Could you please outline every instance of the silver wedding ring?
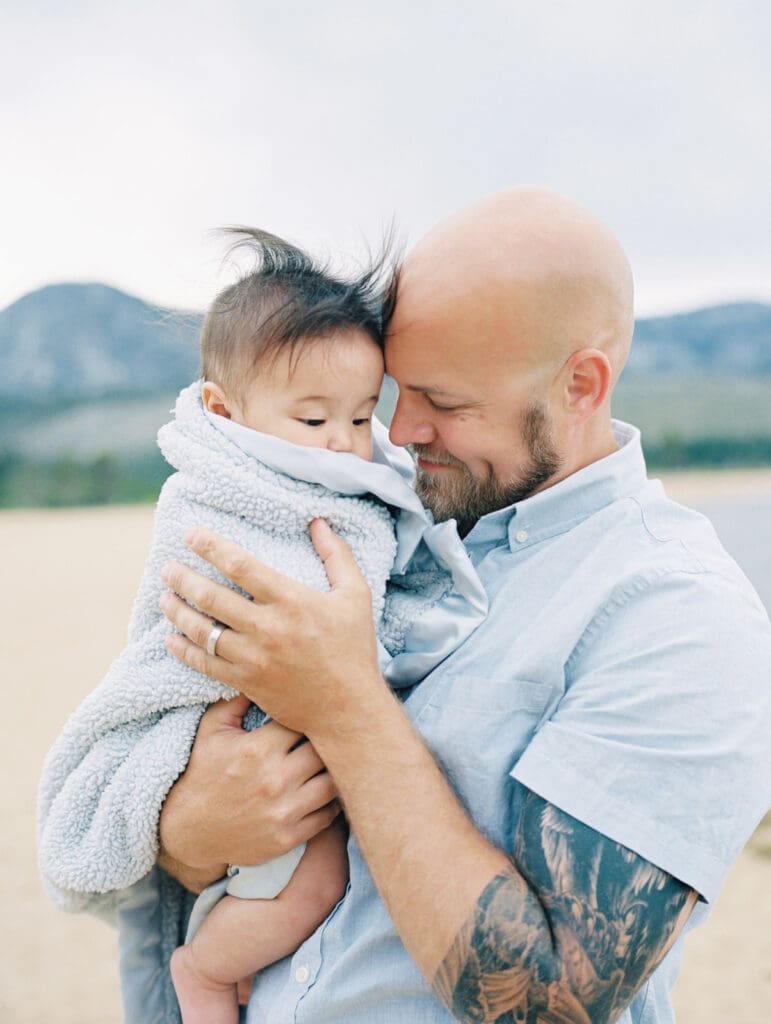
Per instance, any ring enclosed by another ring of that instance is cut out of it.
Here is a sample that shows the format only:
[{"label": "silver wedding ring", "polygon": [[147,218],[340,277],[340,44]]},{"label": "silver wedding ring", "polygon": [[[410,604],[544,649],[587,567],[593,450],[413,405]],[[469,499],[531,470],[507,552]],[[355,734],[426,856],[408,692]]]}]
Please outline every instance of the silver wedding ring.
[{"label": "silver wedding ring", "polygon": [[216,655],[216,644],[227,627],[215,621],[209,634],[208,635],[206,643],[206,652],[210,655]]}]

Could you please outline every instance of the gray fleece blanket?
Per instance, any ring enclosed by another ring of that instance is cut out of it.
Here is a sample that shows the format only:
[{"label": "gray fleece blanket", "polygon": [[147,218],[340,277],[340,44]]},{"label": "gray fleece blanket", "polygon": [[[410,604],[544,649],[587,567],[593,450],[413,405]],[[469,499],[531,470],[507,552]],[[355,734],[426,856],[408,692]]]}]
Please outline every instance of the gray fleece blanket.
[{"label": "gray fleece blanket", "polygon": [[[448,654],[448,631],[455,647],[484,616],[484,595],[474,591],[473,572],[447,531],[437,534],[438,565],[416,538],[431,520],[420,521],[411,493],[397,471],[362,463],[362,474],[392,474],[384,496],[398,506],[407,547],[399,556],[393,514],[384,503],[346,483],[343,494],[315,480],[329,478],[327,469],[312,470],[312,481],[298,479],[278,469],[286,455],[292,469],[292,445],[265,438],[266,462],[244,449],[254,445],[253,432],[222,431],[203,410],[198,384],[179,395],[174,420],[159,432],[159,446],[177,472],[165,483],[156,509],[154,538],[130,621],[128,643],[99,686],[74,713],[46,759],[39,789],[38,822],[39,865],[49,897],[63,910],[90,912],[113,922],[123,913],[128,933],[141,939],[145,977],[149,962],[155,981],[151,995],[135,983],[136,940],[127,943],[121,970],[127,1020],[134,1019],[129,1005],[134,998],[136,1021],[176,1021],[178,1011],[166,968],[171,951],[182,942],[192,898],[157,867],[159,815],[165,796],[186,765],[202,713],[209,704],[234,692],[177,661],[165,650],[164,639],[171,627],[159,611],[160,569],[169,560],[182,560],[210,577],[226,583],[210,565],[193,555],[181,540],[189,527],[204,525],[238,543],[277,570],[321,591],[329,585],[308,533],[308,521],[320,515],[349,544],[372,591],[373,613],[385,664],[394,656],[395,682],[407,685]],[[461,611],[440,643],[433,643],[442,598]],[[414,563],[385,594],[395,557],[404,564],[412,555]],[[403,651],[406,634],[417,625],[415,656]],[[321,451],[313,464],[336,465]],[[421,635],[421,612],[434,610],[426,624]],[[401,510],[394,494],[407,487]],[[146,923],[138,929],[131,922],[139,915]],[[307,460],[314,452],[306,449],[298,456]]]}]

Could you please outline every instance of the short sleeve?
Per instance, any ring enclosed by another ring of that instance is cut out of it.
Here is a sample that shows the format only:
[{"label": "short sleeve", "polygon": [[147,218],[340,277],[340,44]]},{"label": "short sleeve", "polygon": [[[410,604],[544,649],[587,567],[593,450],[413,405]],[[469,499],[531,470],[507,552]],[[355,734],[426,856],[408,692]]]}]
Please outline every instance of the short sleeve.
[{"label": "short sleeve", "polygon": [[594,618],[566,664],[566,693],[511,771],[513,777],[535,793],[694,888],[706,901],[713,901],[727,870],[769,804],[771,785],[769,673],[771,666],[771,631],[766,613],[746,581],[708,572],[675,571],[634,581],[618,591]]}]

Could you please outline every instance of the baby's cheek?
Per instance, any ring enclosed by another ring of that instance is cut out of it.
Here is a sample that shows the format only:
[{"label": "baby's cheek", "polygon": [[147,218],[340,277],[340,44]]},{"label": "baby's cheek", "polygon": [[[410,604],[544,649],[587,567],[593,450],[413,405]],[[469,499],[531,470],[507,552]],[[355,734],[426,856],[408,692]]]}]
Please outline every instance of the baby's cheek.
[{"label": "baby's cheek", "polygon": [[354,449],[355,454],[366,461],[372,461],[373,453],[373,442],[371,429],[368,436],[360,441]]},{"label": "baby's cheek", "polygon": [[280,438],[305,447],[325,447],[325,438],[323,430],[311,427],[295,420],[288,420],[269,432]]}]

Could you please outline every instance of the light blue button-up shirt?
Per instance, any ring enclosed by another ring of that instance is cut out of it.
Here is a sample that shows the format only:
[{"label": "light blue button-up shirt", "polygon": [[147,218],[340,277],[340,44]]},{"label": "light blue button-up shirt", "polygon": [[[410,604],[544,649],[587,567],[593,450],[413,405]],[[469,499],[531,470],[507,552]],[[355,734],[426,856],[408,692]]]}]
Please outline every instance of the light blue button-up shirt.
[{"label": "light blue button-up shirt", "polygon": [[[408,695],[404,706],[481,832],[500,848],[510,851],[524,791],[529,789],[693,887],[703,896],[690,924],[702,919],[728,868],[769,803],[769,764],[771,631],[766,613],[745,577],[721,547],[707,519],[667,500],[659,482],[647,480],[638,431],[616,422],[619,451],[515,506],[484,516],[465,539],[466,547],[490,600],[489,615],[472,636]],[[258,974],[246,1019],[249,1024],[435,1024],[451,1020],[404,950],[353,838],[349,844],[350,884],[345,897],[327,920],[295,954]],[[681,957],[682,937],[621,1018],[622,1024],[663,1024],[674,1020],[668,997]]]}]

